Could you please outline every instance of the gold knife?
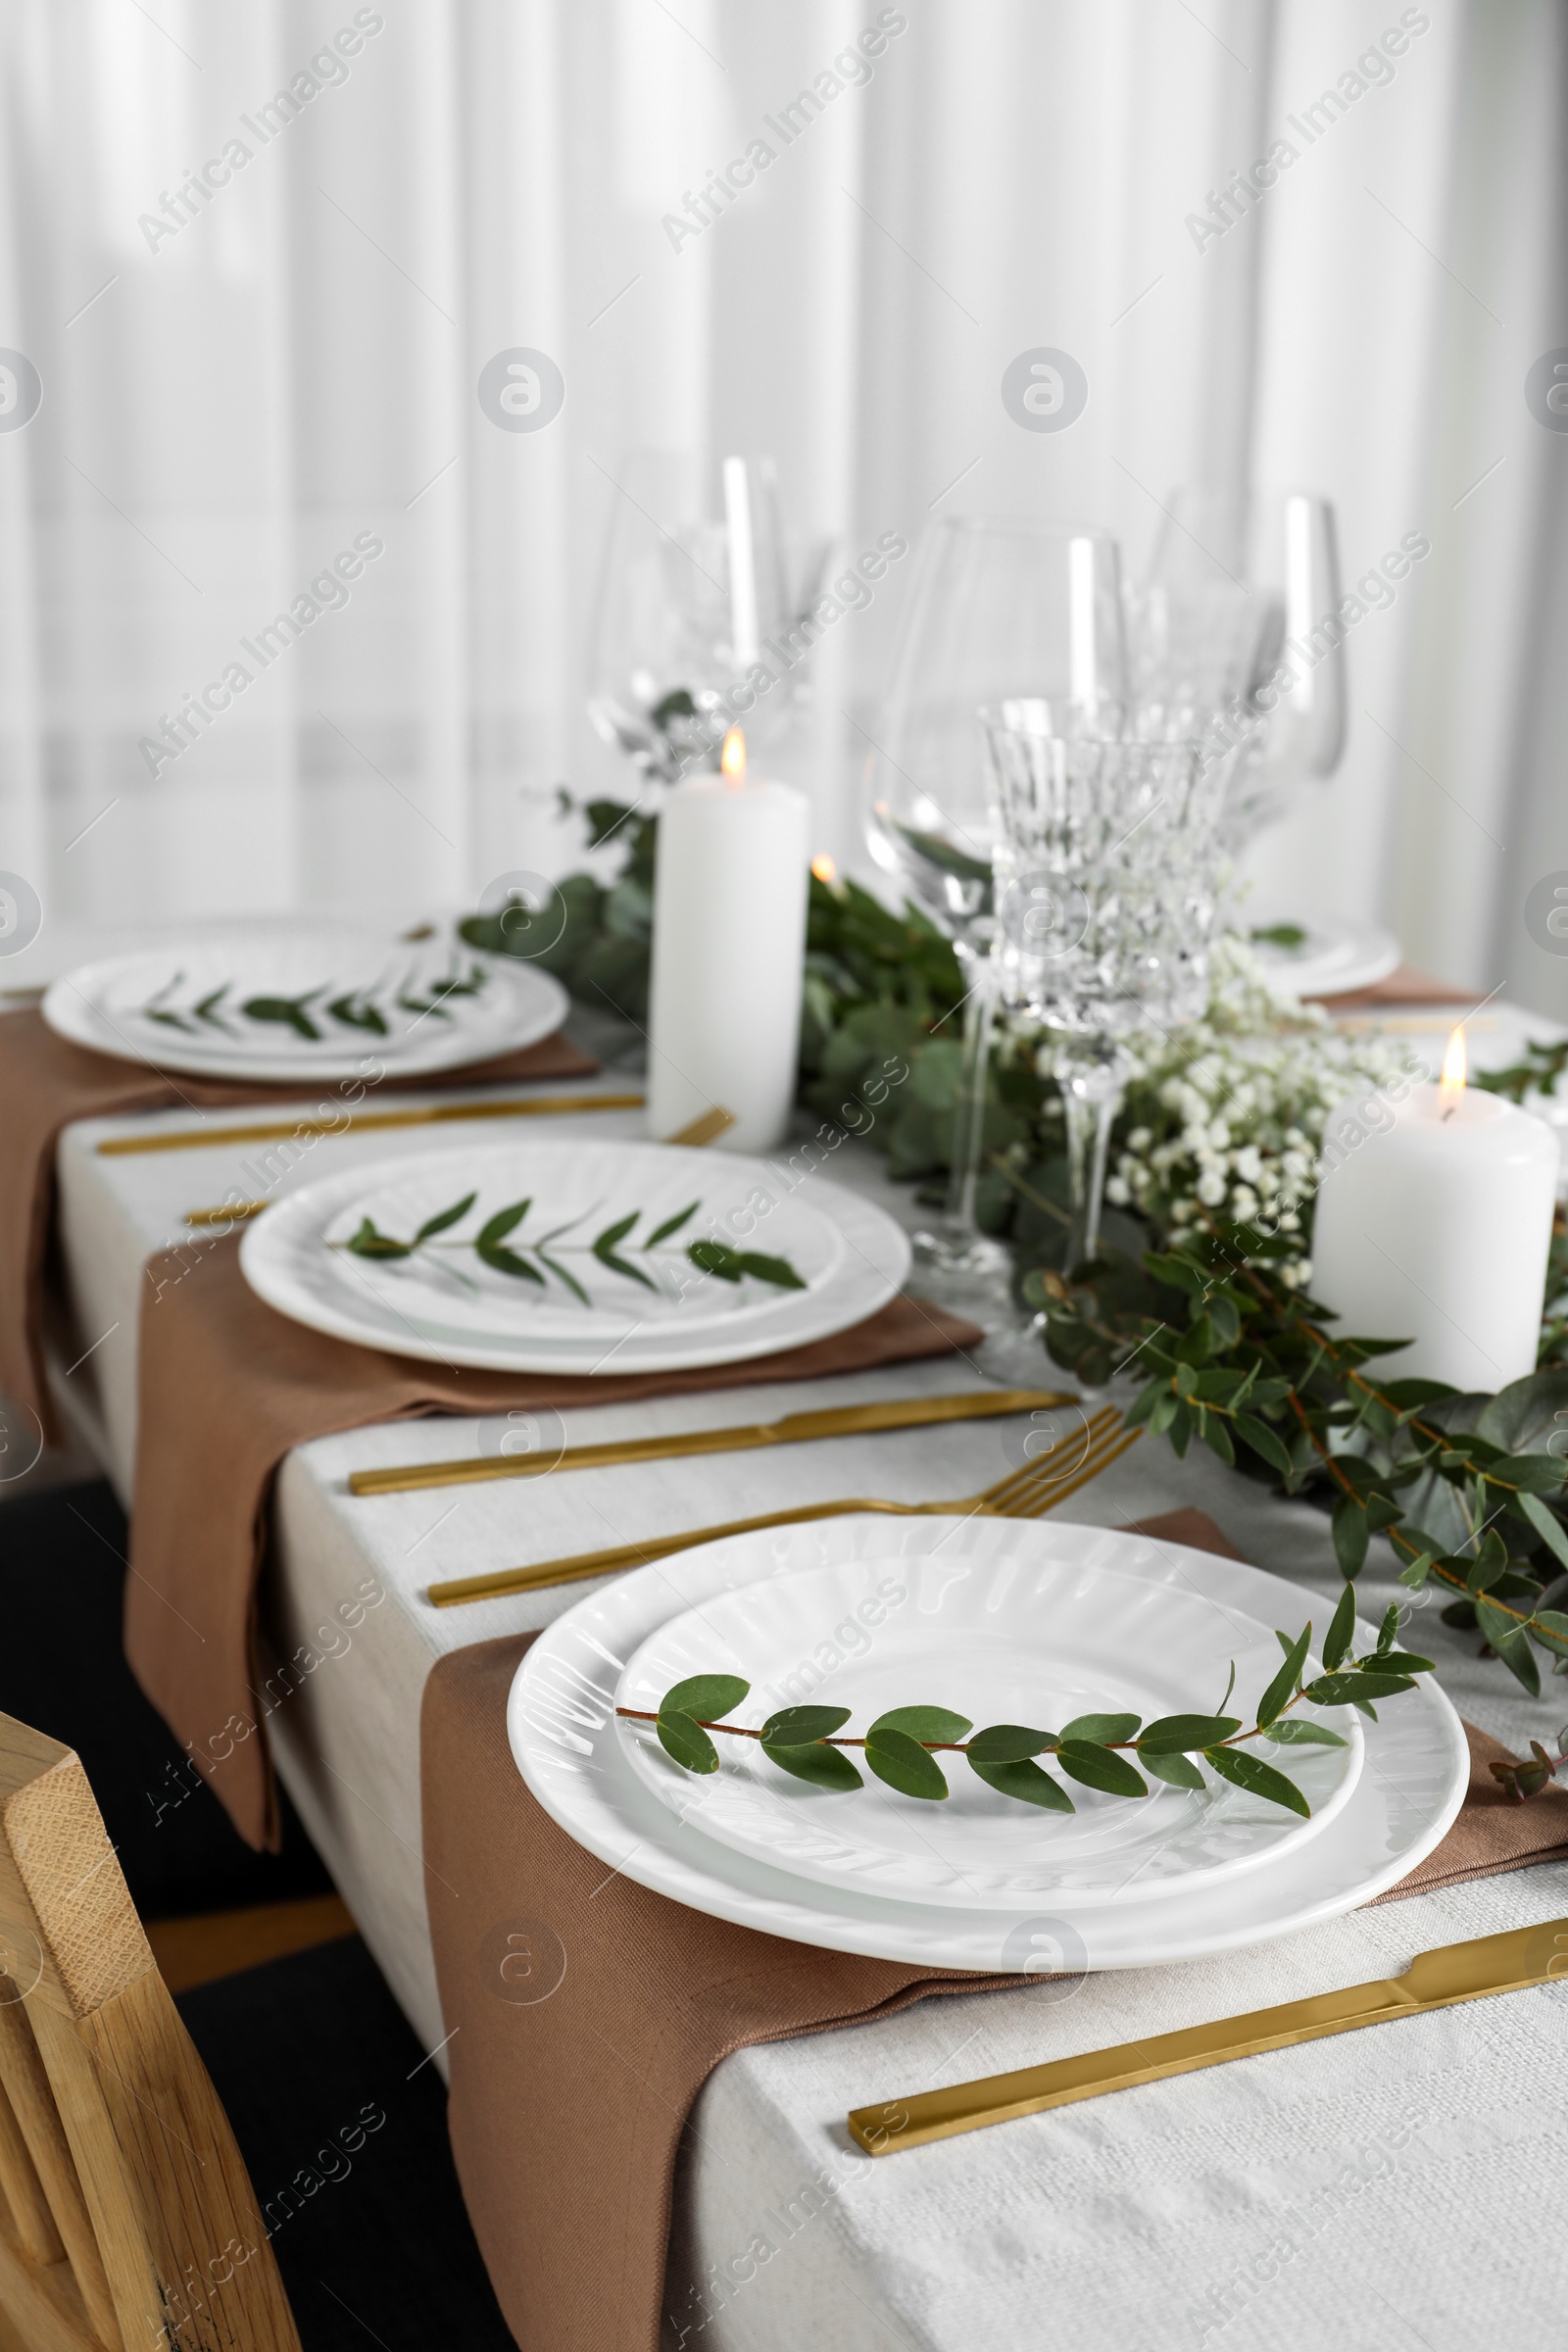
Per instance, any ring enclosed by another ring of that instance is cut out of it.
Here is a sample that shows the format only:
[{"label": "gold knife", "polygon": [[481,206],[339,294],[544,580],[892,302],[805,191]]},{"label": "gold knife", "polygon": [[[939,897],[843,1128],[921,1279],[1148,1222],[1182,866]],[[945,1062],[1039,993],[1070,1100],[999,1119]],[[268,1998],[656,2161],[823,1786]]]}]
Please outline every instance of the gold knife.
[{"label": "gold knife", "polygon": [[1398,2017],[1568,1978],[1568,1917],[1418,1954],[1404,1976],[1300,1999],[1252,2013],[856,2110],[846,2118],[850,2133],[868,2154],[882,2155],[1107,2092]]},{"label": "gold knife", "polygon": [[434,1463],[356,1471],[348,1476],[349,1491],[362,1496],[504,1478],[540,1476],[556,1470],[585,1469],[723,1452],[875,1432],[1004,1416],[1077,1403],[1077,1396],[1050,1392],[989,1390],[920,1398],[898,1399],[793,1414],[775,1422],[689,1431],[571,1447],[558,1455],[478,1456]]},{"label": "gold knife", "polygon": [[349,1114],[348,1118],[320,1119],[302,1118],[128,1135],[104,1139],[95,1147],[99,1155],[121,1155],[403,1128],[449,1122],[518,1116],[564,1114],[643,1107],[644,1095],[625,1093],[524,1098],[445,1103],[439,1105]]}]

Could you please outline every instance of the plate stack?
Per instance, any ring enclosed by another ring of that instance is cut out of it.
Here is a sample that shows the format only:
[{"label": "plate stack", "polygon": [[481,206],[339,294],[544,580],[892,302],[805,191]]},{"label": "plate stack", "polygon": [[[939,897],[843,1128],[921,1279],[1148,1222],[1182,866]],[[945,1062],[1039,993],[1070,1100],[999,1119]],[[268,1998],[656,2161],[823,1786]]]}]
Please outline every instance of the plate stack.
[{"label": "plate stack", "polygon": [[508,1718],[514,1754],[526,1784],[559,1824],[612,1868],[700,1911],[808,1944],[936,1967],[1016,1973],[1072,1973],[1202,1956],[1304,1928],[1365,1902],[1402,1878],[1441,1838],[1458,1812],[1468,1781],[1468,1743],[1451,1703],[1426,1679],[1366,1721],[1348,1707],[1298,1709],[1340,1733],[1344,1745],[1277,1747],[1260,1739],[1246,1751],[1284,1766],[1311,1806],[1306,1819],[1205,1773],[1201,1790],[1158,1784],[1137,1800],[1074,1786],[1070,1815],[1005,1798],[951,1755],[945,1803],[905,1796],[874,1779],[847,1794],[816,1788],[770,1765],[757,1741],[719,1735],[717,1773],[681,1771],[644,1721],[673,1685],[696,1673],[737,1675],[752,1689],[725,1720],[756,1730],[777,1709],[808,1703],[852,1708],[851,1736],[894,1706],[940,1704],[982,1724],[1056,1725],[1110,1710],[1144,1719],[1219,1711],[1232,1661],[1242,1721],[1281,1665],[1276,1627],[1297,1634],[1305,1613],[1300,1590],[1244,1564],[1159,1540],[1050,1523],[930,1518],[907,1524],[859,1516],[713,1543],[620,1579],[570,1609],[535,1642],[514,1680]]}]

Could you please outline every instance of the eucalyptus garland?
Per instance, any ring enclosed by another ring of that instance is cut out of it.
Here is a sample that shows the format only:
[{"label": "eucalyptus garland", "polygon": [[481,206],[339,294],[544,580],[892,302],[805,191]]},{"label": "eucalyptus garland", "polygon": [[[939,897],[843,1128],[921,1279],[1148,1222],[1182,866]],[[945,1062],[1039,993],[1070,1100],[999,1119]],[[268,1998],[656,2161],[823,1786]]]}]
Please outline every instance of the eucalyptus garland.
[{"label": "eucalyptus garland", "polygon": [[[1271,1001],[1243,943],[1230,942],[1214,957],[1222,983],[1203,1024],[1135,1075],[1112,1143],[1113,1183],[1095,1263],[1066,1268],[1067,1180],[1061,1099],[1035,1035],[1016,1027],[1000,1041],[990,1074],[979,1220],[1012,1245],[1021,1298],[1040,1310],[1050,1354],[1091,1388],[1123,1379],[1138,1391],[1128,1416],[1184,1454],[1196,1440],[1246,1473],[1330,1510],[1337,1560],[1348,1581],[1361,1571],[1374,1536],[1391,1544],[1406,1586],[1449,1592],[1444,1621],[1476,1632],[1532,1694],[1540,1692],[1542,1657],[1568,1671],[1568,1242],[1553,1238],[1538,1371],[1495,1396],[1460,1395],[1435,1382],[1377,1379],[1375,1361],[1399,1344],[1347,1335],[1310,1296],[1311,1171],[1332,1071],[1376,1081],[1386,1044],[1338,1040],[1324,1016]],[[811,876],[799,1082],[802,1104],[827,1119],[890,1054],[903,1057],[910,1075],[873,1130],[894,1177],[937,1187],[947,1170],[961,1057],[956,1016],[965,987],[950,941],[915,907],[896,913],[853,882],[829,884]],[[645,1022],[657,819],[611,802],[591,802],[586,808],[590,845],[620,858],[613,880],[576,873],[559,885],[566,919],[474,917],[460,927],[471,947],[535,956],[583,1001]],[[1264,1235],[1247,1221],[1254,1161],[1247,1074],[1229,1093],[1244,1111],[1234,1138],[1200,1131],[1204,1068],[1234,1033],[1238,1066],[1278,1045],[1269,1112],[1279,1122],[1274,1179],[1300,1187]],[[1568,1045],[1531,1045],[1520,1064],[1477,1081],[1514,1100],[1554,1092],[1568,1062]],[[1497,1771],[1514,1794],[1532,1794],[1568,1761],[1568,1725],[1556,1747]]]}]

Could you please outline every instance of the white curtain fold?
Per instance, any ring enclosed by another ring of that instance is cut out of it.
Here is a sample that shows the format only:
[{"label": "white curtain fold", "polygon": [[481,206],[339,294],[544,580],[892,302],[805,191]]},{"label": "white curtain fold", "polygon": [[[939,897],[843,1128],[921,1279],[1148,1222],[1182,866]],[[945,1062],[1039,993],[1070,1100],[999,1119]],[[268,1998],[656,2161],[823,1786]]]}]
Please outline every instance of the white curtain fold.
[{"label": "white curtain fold", "polygon": [[[1524,932],[1523,896],[1568,846],[1555,781],[1567,718],[1555,656],[1568,600],[1561,525],[1568,445],[1525,408],[1525,369],[1561,336],[1565,28],[1550,0],[1399,9],[1383,0],[972,0],[849,6],[849,0],[397,0],[307,10],[286,0],[15,0],[1,24],[0,341],[37,366],[43,405],[0,446],[0,865],[30,878],[51,920],[320,906],[398,911],[468,902],[500,871],[559,868],[577,852],[556,793],[625,790],[630,776],[586,722],[587,652],[602,535],[634,448],[691,452],[712,481],[727,450],[771,450],[794,532],[858,549],[959,510],[1103,520],[1141,563],[1174,483],[1295,479],[1338,501],[1348,585],[1410,531],[1431,542],[1394,601],[1350,627],[1351,743],[1344,769],[1254,854],[1263,894],[1390,919],[1413,959],[1568,1012],[1562,962]],[[819,847],[858,861],[859,770],[910,565],[826,630],[779,766],[811,792]],[[1023,431],[1000,397],[1007,363],[1042,345],[1070,351],[1089,377],[1089,406],[1068,431]],[[519,347],[549,354],[566,385],[562,411],[540,431],[501,430],[476,393],[486,361]],[[1260,199],[1226,223],[1220,194],[1282,138],[1299,151]],[[702,190],[750,151],[756,175],[699,227]]]}]

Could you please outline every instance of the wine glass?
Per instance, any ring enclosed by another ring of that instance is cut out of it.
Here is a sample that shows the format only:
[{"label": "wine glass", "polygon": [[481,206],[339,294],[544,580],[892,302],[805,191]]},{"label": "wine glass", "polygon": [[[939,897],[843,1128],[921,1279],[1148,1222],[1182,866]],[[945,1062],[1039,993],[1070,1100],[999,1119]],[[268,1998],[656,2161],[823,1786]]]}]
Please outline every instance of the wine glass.
[{"label": "wine glass", "polygon": [[[706,506],[695,460],[674,453],[634,452],[615,489],[605,544],[592,634],[589,714],[599,734],[628,757],[646,782],[670,783],[694,764],[715,765],[726,722],[720,698],[758,662],[763,641],[795,618],[773,462],[765,457],[724,459]],[[797,688],[790,672],[758,698],[745,723],[757,749],[778,740],[787,726]]]},{"label": "wine glass", "polygon": [[1249,735],[1253,753],[1237,770],[1225,821],[1226,847],[1234,854],[1283,814],[1300,782],[1333,774],[1344,754],[1348,695],[1335,508],[1326,497],[1303,490],[1261,491],[1246,502],[1233,492],[1191,485],[1172,493],[1146,579],[1128,603],[1140,733]]},{"label": "wine glass", "polygon": [[1009,1304],[1011,1264],[1007,1250],[978,1232],[974,1203],[982,1147],[996,975],[993,860],[997,809],[976,716],[981,707],[1027,699],[1054,713],[1055,724],[1114,734],[1124,718],[1127,692],[1118,544],[1103,530],[1053,522],[956,516],[939,521],[922,548],[911,604],[901,634],[890,692],[867,760],[867,837],[872,856],[952,937],[965,981],[962,1058],[945,1213],[914,1238],[915,1254],[940,1292],[983,1308]]},{"label": "wine glass", "polygon": [[1060,732],[1048,706],[1024,703],[987,711],[981,717],[995,799],[999,981],[1003,1000],[1056,1032],[1055,1069],[1066,1108],[1072,1220],[1066,1262],[1069,1269],[1096,1254],[1109,1133],[1125,1087],[1133,1035],[1181,1027],[1199,1016],[1206,1000],[1208,944],[1214,926],[1222,813],[1239,752],[1216,756],[1204,741],[1102,740]]}]

